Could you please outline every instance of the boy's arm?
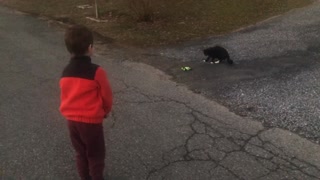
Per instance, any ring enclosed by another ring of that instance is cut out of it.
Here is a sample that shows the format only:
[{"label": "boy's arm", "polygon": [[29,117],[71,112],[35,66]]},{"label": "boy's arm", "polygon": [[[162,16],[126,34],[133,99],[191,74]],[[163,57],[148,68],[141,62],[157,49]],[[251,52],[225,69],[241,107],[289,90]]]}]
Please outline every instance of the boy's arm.
[{"label": "boy's arm", "polygon": [[95,79],[98,83],[100,87],[100,94],[102,97],[103,103],[103,107],[105,111],[106,115],[111,111],[113,98],[112,97],[112,92],[107,76],[106,72],[100,67],[99,67],[96,72]]}]

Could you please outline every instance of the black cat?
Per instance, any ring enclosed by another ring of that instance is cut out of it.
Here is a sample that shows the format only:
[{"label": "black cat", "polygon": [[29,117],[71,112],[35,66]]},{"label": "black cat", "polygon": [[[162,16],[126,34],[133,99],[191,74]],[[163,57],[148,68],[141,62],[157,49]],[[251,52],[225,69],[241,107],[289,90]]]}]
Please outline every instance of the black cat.
[{"label": "black cat", "polygon": [[[208,62],[210,59],[210,63],[219,63],[223,61],[224,60],[226,60],[230,65],[233,64],[233,60],[231,60],[228,51],[226,49],[220,46],[215,46],[203,50],[204,55],[207,56],[207,59],[204,60],[204,62]],[[219,61],[214,61],[217,59]]]}]

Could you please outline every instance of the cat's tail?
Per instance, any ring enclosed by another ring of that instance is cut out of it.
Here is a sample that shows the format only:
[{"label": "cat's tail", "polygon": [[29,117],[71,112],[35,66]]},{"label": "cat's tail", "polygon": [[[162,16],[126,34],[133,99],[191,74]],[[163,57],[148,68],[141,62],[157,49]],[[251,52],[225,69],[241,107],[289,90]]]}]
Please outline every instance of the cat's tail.
[{"label": "cat's tail", "polygon": [[229,58],[227,58],[227,62],[231,65],[233,64],[233,60]]}]

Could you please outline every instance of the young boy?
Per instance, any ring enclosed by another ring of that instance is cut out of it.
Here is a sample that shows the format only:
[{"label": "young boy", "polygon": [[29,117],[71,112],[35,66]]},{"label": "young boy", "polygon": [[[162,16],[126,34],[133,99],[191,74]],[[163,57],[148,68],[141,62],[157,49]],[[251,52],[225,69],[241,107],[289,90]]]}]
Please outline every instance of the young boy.
[{"label": "young boy", "polygon": [[105,155],[105,146],[102,121],[111,110],[112,104],[112,92],[105,72],[102,68],[95,64],[91,63],[91,57],[93,53],[93,35],[86,27],[77,25],[67,28],[65,35],[65,42],[67,49],[71,55],[71,59],[69,63],[65,68],[60,79],[61,99],[60,110],[61,114],[67,119],[69,132],[72,144],[76,152],[76,156],[78,172],[82,180],[103,180],[104,163]]}]

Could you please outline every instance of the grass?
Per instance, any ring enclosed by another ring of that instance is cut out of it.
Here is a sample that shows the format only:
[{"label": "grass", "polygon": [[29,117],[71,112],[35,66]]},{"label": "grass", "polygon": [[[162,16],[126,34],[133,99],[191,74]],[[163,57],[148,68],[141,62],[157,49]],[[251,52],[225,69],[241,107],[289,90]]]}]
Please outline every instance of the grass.
[{"label": "grass", "polygon": [[34,14],[47,16],[59,19],[68,19],[74,23],[84,24],[102,35],[112,38],[121,43],[140,46],[161,45],[175,43],[192,39],[224,34],[285,12],[295,8],[303,7],[313,2],[313,0],[222,0],[176,0],[172,1],[168,0],[157,0],[158,4],[154,8],[155,15],[154,22],[150,23],[137,22],[129,8],[119,0],[100,0],[100,6],[99,10],[102,17],[110,20],[106,23],[98,23],[85,19],[86,15],[94,17],[94,9],[89,9],[83,10],[76,8],[77,5],[88,4],[94,0],[6,0],[0,0],[0,2],[10,7],[26,12]]}]

